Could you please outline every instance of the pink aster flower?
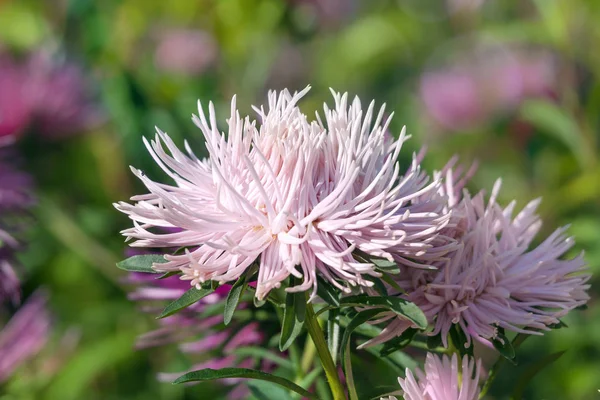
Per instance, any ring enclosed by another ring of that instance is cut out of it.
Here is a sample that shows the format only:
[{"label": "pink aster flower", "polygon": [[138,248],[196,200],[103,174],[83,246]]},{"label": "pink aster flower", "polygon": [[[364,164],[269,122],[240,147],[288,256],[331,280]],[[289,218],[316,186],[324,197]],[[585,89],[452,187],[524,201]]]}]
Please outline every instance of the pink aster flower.
[{"label": "pink aster flower", "polygon": [[[465,355],[462,360],[462,365],[459,369],[457,354],[453,354],[451,359],[445,355],[441,358],[428,352],[426,359],[425,372],[417,369],[416,373],[417,377],[407,368],[406,373],[406,379],[398,379],[404,393],[404,400],[478,400],[480,391],[479,384],[479,378],[481,371],[481,362],[472,359]],[[398,400],[393,395],[386,400]]]},{"label": "pink aster flower", "polygon": [[[438,270],[428,271],[407,270],[398,277],[398,284],[406,291],[401,296],[417,304],[423,311],[433,326],[432,335],[441,334],[445,347],[450,329],[455,325],[464,332],[469,346],[472,339],[495,339],[499,328],[521,333],[540,335],[571,310],[586,303],[589,298],[587,294],[589,276],[582,254],[570,260],[562,256],[574,246],[574,239],[565,235],[567,227],[559,228],[537,246],[531,245],[541,226],[541,221],[535,212],[540,200],[531,201],[516,217],[512,216],[515,206],[514,202],[503,208],[495,202],[501,185],[497,180],[487,205],[482,192],[473,198],[465,191],[464,197],[454,208],[458,219],[453,232],[460,246],[444,260],[437,263]],[[368,344],[380,343],[399,335],[411,325],[408,321],[392,317],[380,336]]]},{"label": "pink aster flower", "polygon": [[46,296],[38,293],[33,295],[17,312],[8,323],[0,332],[0,383],[6,381],[18,367],[35,355],[42,349],[46,342],[49,334],[50,324],[50,316],[46,308]]},{"label": "pink aster flower", "polygon": [[[303,278],[302,284],[286,290],[295,291],[316,290],[317,273],[342,290],[349,291],[348,286],[372,286],[366,276],[379,276],[373,264],[355,259],[352,251],[359,249],[368,254],[414,266],[425,265],[447,251],[437,234],[448,222],[449,214],[444,211],[444,201],[438,194],[440,180],[428,181],[415,156],[402,175],[397,159],[403,143],[407,139],[404,130],[397,141],[385,141],[390,118],[384,119],[384,108],[375,115],[373,102],[364,112],[358,97],[348,104],[347,96],[334,93],[335,109],[325,108],[324,120],[309,121],[296,105],[309,88],[292,96],[288,91],[269,94],[269,110],[256,108],[261,123],[240,117],[233,99],[227,135],[218,130],[213,105],[209,105],[208,119],[199,106],[199,116],[192,118],[204,135],[210,157],[204,160],[198,159],[186,143],[186,154],[178,149],[168,135],[159,130],[154,140],[146,145],[154,159],[174,181],[175,185],[154,182],[138,170],[132,169],[151,193],[132,197],[133,204],[121,202],[115,206],[134,220],[134,227],[122,232],[137,247],[188,247],[184,255],[166,255],[167,263],[153,265],[157,271],[182,271],[182,277],[197,286],[208,279],[223,283],[236,280],[255,262],[259,263],[256,297],[263,298],[290,275]],[[177,233],[163,233],[162,228],[181,228]]]}]

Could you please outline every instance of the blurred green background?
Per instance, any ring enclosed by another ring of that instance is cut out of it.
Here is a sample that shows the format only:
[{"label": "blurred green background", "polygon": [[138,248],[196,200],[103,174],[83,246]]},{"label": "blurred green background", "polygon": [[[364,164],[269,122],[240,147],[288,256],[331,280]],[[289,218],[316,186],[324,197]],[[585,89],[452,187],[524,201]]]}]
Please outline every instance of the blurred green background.
[{"label": "blurred green background", "polygon": [[[596,0],[287,0],[98,0],[0,0],[0,42],[7,53],[21,55],[42,49],[56,52],[84,70],[94,98],[105,118],[86,132],[60,141],[41,141],[30,135],[18,143],[25,169],[35,177],[38,200],[27,242],[29,248],[19,257],[26,270],[25,293],[43,285],[49,289],[54,326],[52,343],[34,361],[21,368],[8,387],[10,399],[213,399],[205,386],[183,387],[156,382],[157,371],[171,370],[181,362],[175,347],[134,351],[134,338],[154,326],[152,318],[140,312],[127,298],[114,262],[123,257],[124,243],[118,232],[130,223],[110,205],[142,190],[128,169],[129,164],[161,177],[140,140],[158,126],[180,142],[186,137],[202,155],[200,133],[189,120],[198,99],[214,101],[221,124],[228,115],[230,97],[237,93],[241,112],[251,112],[250,104],[264,104],[268,89],[313,87],[302,105],[309,115],[330,98],[329,87],[359,95],[365,103],[373,99],[395,113],[391,131],[396,135],[405,124],[413,138],[406,146],[413,151],[427,145],[426,167],[439,170],[454,153],[466,164],[478,160],[480,167],[470,187],[490,190],[496,177],[503,177],[502,202],[517,199],[519,205],[541,195],[545,235],[560,225],[570,224],[579,251],[584,249],[592,272],[600,273],[600,147],[600,2]],[[491,396],[502,400],[502,388],[519,377],[524,365],[552,352],[567,350],[566,355],[536,377],[526,393],[526,399],[597,399],[600,386],[600,309],[596,302],[596,285],[588,309],[566,317],[569,327],[527,341],[521,351],[522,367],[506,366]],[[66,334],[78,338],[71,347],[61,344]]]}]

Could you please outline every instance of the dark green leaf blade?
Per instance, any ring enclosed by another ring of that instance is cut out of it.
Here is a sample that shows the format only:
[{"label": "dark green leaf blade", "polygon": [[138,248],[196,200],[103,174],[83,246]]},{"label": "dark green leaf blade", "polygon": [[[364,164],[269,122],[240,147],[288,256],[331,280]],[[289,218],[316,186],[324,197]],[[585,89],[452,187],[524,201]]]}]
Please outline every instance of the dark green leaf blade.
[{"label": "dark green leaf blade", "polygon": [[301,332],[304,325],[306,310],[306,297],[304,292],[291,293],[289,291],[286,296],[285,306],[279,345],[280,351],[285,351],[294,341]]},{"label": "dark green leaf blade", "polygon": [[341,359],[344,360],[345,358],[345,353],[351,336],[355,329],[359,327],[383,311],[382,309],[368,309],[360,312],[349,322],[345,330],[340,344],[340,348],[342,352]]},{"label": "dark green leaf blade", "polygon": [[517,365],[516,358],[516,354],[511,342],[503,333],[498,333],[496,338],[492,340],[494,346],[503,357],[509,361],[514,365]]},{"label": "dark green leaf blade", "polygon": [[398,336],[390,340],[385,343],[380,351],[380,356],[385,357],[395,352],[408,346],[418,331],[417,329],[409,328],[399,336]]},{"label": "dark green leaf blade", "polygon": [[339,307],[340,303],[339,296],[340,298],[340,291],[335,289],[330,283],[319,277],[317,277],[317,295],[323,300],[330,305],[334,307]]},{"label": "dark green leaf blade", "polygon": [[123,270],[131,272],[136,272],[151,273],[155,274],[160,273],[152,268],[153,263],[164,263],[168,262],[165,260],[163,255],[150,254],[148,255],[138,255],[130,257],[117,263],[117,267]]},{"label": "dark green leaf blade", "polygon": [[181,297],[167,305],[161,314],[156,318],[159,319],[164,318],[174,314],[183,309],[184,309],[210,294],[215,291],[209,281],[200,289],[193,287],[184,293]]},{"label": "dark green leaf blade", "polygon": [[418,306],[413,303],[399,297],[385,296],[374,296],[358,295],[343,298],[340,302],[340,306],[351,307],[371,307],[384,308],[406,318],[415,324],[419,329],[426,329],[428,324],[425,316]]},{"label": "dark green leaf blade", "polygon": [[227,325],[231,322],[235,311],[239,303],[241,297],[246,287],[246,275],[241,275],[231,288],[229,292],[225,302],[224,317],[224,324]]},{"label": "dark green leaf blade", "polygon": [[229,378],[240,378],[261,380],[275,383],[310,399],[318,399],[318,397],[292,382],[284,378],[257,370],[242,368],[224,368],[218,370],[210,369],[206,369],[190,372],[183,375],[176,379],[172,384],[177,384],[191,382],[198,382]]},{"label": "dark green leaf blade", "polygon": [[462,328],[456,324],[454,324],[449,332],[452,343],[460,353],[462,355],[466,354],[473,357],[473,343],[469,346],[467,346],[467,338]]}]

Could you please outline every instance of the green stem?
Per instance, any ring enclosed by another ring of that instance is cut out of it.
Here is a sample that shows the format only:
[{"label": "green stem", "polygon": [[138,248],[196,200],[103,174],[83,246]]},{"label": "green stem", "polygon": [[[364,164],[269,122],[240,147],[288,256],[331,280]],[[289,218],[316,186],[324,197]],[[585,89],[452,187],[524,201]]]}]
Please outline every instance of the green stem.
[{"label": "green stem", "polygon": [[309,334],[315,345],[316,350],[326,375],[334,400],[346,400],[344,390],[339,379],[338,372],[328,348],[322,329],[314,312],[313,305],[309,302],[306,306],[306,319],[305,324]]}]

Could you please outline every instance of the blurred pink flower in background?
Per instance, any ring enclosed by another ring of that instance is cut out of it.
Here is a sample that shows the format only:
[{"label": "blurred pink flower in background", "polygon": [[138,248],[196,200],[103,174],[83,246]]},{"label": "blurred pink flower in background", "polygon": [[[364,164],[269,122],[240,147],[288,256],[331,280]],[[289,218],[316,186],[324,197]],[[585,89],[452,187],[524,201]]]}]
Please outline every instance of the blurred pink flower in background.
[{"label": "blurred pink flower in background", "polygon": [[456,130],[470,129],[478,126],[488,120],[518,107],[521,102],[529,98],[548,96],[552,94],[556,84],[556,66],[554,60],[550,54],[537,51],[529,53],[521,50],[491,49],[503,54],[489,54],[485,50],[480,53],[476,50],[459,62],[444,68],[425,73],[421,78],[419,91],[426,113],[438,125],[443,129]]},{"label": "blurred pink flower in background", "polygon": [[91,100],[88,82],[82,70],[76,65],[56,60],[52,54],[40,50],[29,54],[22,60],[18,60],[6,54],[0,56],[0,146],[12,144],[29,128],[47,139],[59,139],[92,128],[104,121],[104,117],[97,105]]},{"label": "blurred pink flower in background", "polygon": [[14,143],[25,130],[27,128],[31,114],[31,104],[26,94],[27,89],[23,83],[27,81],[27,77],[23,69],[16,65],[12,59],[4,56],[0,56],[0,147]]},{"label": "blurred pink flower in background", "polygon": [[34,117],[35,130],[48,139],[59,139],[94,128],[104,121],[104,116],[97,104],[92,101],[89,90],[89,83],[82,69],[74,64],[55,60],[52,55],[43,51],[39,51],[32,54],[27,61],[27,85]]},{"label": "blurred pink flower in background", "polygon": [[28,174],[17,169],[15,158],[11,152],[6,149],[0,152],[0,303],[7,301],[18,304],[20,300],[20,283],[15,268],[15,253],[20,247],[19,243],[14,237],[23,230],[25,224],[23,218],[28,208],[34,203],[32,178]]},{"label": "blurred pink flower in background", "polygon": [[450,14],[458,13],[473,12],[477,11],[483,4],[485,0],[446,0],[447,7]]},{"label": "blurred pink flower in background", "polygon": [[218,57],[218,44],[212,35],[208,32],[192,29],[175,28],[160,31],[157,36],[157,43],[154,57],[154,61],[157,68],[165,72],[176,73],[184,75],[197,75],[214,65]]},{"label": "blurred pink flower in background", "polygon": [[292,3],[306,11],[313,16],[320,27],[327,28],[337,27],[350,18],[355,12],[359,4],[354,0],[292,0]]},{"label": "blurred pink flower in background", "polygon": [[47,342],[50,331],[50,326],[51,320],[49,312],[46,308],[47,296],[38,292],[33,295],[16,313],[10,320],[6,326],[0,331],[0,383],[6,381],[14,372],[19,367],[40,351]]}]

